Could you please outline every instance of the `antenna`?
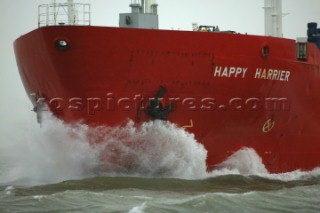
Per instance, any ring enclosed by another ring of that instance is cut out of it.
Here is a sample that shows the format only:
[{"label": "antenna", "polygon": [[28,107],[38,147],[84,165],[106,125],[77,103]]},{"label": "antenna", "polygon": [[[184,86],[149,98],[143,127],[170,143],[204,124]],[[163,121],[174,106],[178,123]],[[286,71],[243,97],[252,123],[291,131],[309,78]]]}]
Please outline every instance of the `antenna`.
[{"label": "antenna", "polygon": [[282,10],[282,0],[265,0],[265,4],[264,8],[265,12],[265,34],[266,36],[283,37],[282,26],[282,19],[283,15]]}]

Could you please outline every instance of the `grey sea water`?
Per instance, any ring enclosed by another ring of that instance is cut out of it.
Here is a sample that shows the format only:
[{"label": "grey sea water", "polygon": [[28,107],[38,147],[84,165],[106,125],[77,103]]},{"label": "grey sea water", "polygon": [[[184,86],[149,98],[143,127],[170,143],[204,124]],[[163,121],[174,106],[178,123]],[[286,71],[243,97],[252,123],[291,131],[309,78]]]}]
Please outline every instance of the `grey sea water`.
[{"label": "grey sea water", "polygon": [[[280,174],[269,174],[262,163],[260,157],[251,148],[243,148],[226,160],[218,170],[207,172],[205,167],[206,151],[192,136],[183,129],[167,122],[150,122],[139,128],[130,123],[122,127],[116,128],[100,128],[92,130],[83,125],[73,126],[67,126],[48,115],[46,122],[41,129],[24,123],[19,126],[19,134],[10,134],[7,141],[0,143],[0,213],[13,212],[114,212],[144,213],[153,212],[269,212],[320,212],[320,168],[308,172],[296,171]],[[103,138],[103,145],[92,146],[87,143],[88,131]],[[116,156],[111,155],[116,152]]]},{"label": "grey sea water", "polygon": [[159,178],[115,177],[96,177],[80,180],[74,180],[64,181],[59,183],[29,187],[19,186],[2,186],[0,190],[0,212],[316,212],[320,211],[320,177],[311,177],[305,180],[284,181],[258,177],[257,176],[225,175],[216,177],[199,180],[191,180]]}]

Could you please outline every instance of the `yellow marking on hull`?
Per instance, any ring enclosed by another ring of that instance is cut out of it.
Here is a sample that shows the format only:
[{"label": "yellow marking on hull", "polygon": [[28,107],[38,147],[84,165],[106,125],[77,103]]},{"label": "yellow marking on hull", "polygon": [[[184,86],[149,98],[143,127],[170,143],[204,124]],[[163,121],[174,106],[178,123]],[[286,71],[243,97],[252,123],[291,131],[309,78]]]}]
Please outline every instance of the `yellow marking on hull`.
[{"label": "yellow marking on hull", "polygon": [[272,119],[270,119],[266,121],[262,128],[262,130],[264,133],[268,133],[269,132],[273,129],[275,125],[275,121]]},{"label": "yellow marking on hull", "polygon": [[191,128],[195,125],[193,125],[193,121],[194,120],[190,119],[190,124],[189,124],[185,126],[182,127],[184,128]]}]

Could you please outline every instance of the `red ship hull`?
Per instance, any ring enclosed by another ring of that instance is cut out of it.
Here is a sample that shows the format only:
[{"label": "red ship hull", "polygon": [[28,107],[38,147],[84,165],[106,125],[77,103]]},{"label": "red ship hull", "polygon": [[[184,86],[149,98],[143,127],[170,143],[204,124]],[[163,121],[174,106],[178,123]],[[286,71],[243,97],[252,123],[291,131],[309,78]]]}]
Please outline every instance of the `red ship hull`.
[{"label": "red ship hull", "polygon": [[[39,94],[57,117],[68,123],[82,122],[91,126],[105,125],[110,126],[122,125],[130,119],[138,124],[153,118],[146,113],[149,98],[153,98],[161,85],[168,90],[164,96],[165,104],[174,103],[174,109],[166,119],[194,134],[196,138],[208,151],[207,165],[210,170],[239,149],[246,147],[254,148],[270,172],[276,173],[290,171],[298,169],[307,170],[320,166],[320,57],[320,52],[314,43],[307,43],[307,61],[298,60],[295,40],[260,36],[235,34],[114,28],[106,27],[74,26],[55,26],[40,28],[19,38],[15,43],[15,52],[20,74],[26,90],[35,106],[36,102],[32,94]],[[59,41],[67,42],[67,46],[56,46]]]}]

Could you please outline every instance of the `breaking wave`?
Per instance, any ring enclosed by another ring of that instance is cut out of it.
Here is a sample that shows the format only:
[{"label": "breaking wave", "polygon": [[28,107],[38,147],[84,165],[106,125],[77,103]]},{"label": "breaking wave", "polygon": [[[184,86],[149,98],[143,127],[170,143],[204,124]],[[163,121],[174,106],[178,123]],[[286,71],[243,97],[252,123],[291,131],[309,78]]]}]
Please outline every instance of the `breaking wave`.
[{"label": "breaking wave", "polygon": [[133,122],[129,121],[127,125],[123,127],[110,128],[102,127],[94,129],[92,134],[100,136],[103,135],[102,143],[98,147],[102,154],[100,158],[102,162],[103,171],[112,174],[141,175],[155,177],[202,178],[206,173],[206,168],[205,163],[207,152],[201,144],[196,142],[193,134],[188,133],[183,129],[171,123],[157,120],[145,123],[140,127],[135,127]]},{"label": "breaking wave", "polygon": [[[79,179],[99,175],[115,176],[119,175],[153,177],[199,178],[203,177],[206,173],[206,167],[205,163],[207,152],[202,145],[196,142],[194,135],[187,132],[173,124],[168,122],[157,121],[145,123],[137,128],[131,120],[125,126],[115,127],[104,127],[90,128],[85,125],[67,125],[53,116],[49,113],[43,113],[44,121],[41,128],[26,124],[19,129],[17,134],[10,136],[7,142],[1,144],[0,161],[5,162],[5,166],[0,166],[0,184],[11,182],[18,184],[42,184],[58,182],[70,179]],[[100,143],[90,143],[90,138]]]},{"label": "breaking wave", "polygon": [[[94,176],[128,176],[159,177],[189,179],[201,179],[230,174],[255,175],[273,179],[290,180],[320,175],[320,168],[310,173],[298,171],[276,175],[268,173],[260,158],[253,149],[247,148],[242,149],[235,153],[219,165],[220,168],[209,173],[206,170],[206,162],[207,152],[203,146],[195,140],[194,135],[169,122],[159,121],[151,121],[137,128],[131,120],[125,126],[115,127],[102,127],[90,128],[85,125],[67,125],[54,117],[49,113],[44,113],[44,122],[41,128],[26,124],[21,126],[17,133],[12,135],[6,142],[0,144],[0,162],[4,162],[0,167],[0,185],[11,183],[25,185],[33,185],[53,183],[73,179],[81,179]],[[99,143],[89,142],[90,138]]]},{"label": "breaking wave", "polygon": [[11,132],[7,140],[1,143],[1,154],[0,159],[4,164],[1,169],[0,183],[10,182],[14,182],[18,184],[37,184],[57,182],[69,179],[81,178],[89,174],[85,172],[97,165],[97,154],[96,150],[92,149],[86,141],[86,137],[85,133],[87,129],[85,126],[77,126],[77,128],[72,128],[71,126],[65,125],[60,121],[48,114],[42,127],[32,125],[30,122],[35,123],[34,119],[26,121],[23,125],[19,125],[19,129],[15,129],[16,132]]}]

